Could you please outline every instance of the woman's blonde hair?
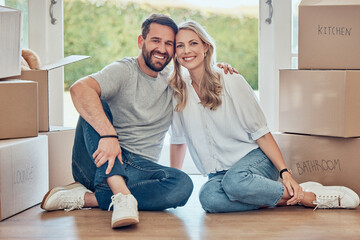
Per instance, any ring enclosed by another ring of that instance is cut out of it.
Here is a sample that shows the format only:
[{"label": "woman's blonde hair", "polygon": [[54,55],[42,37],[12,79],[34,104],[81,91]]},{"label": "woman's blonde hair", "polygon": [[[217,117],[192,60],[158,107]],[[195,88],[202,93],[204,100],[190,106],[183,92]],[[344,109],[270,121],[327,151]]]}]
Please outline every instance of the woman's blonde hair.
[{"label": "woman's blonde hair", "polygon": [[[206,44],[209,46],[204,59],[205,72],[199,87],[200,91],[199,96],[202,105],[211,109],[212,110],[216,110],[217,107],[221,105],[222,101],[220,96],[222,91],[222,86],[220,80],[220,74],[216,72],[214,68],[216,61],[216,55],[215,46],[214,42],[201,25],[194,21],[187,21],[179,25],[179,31],[183,29],[191,30],[197,34],[204,44]],[[178,102],[175,108],[175,111],[181,111],[185,108],[187,100],[187,91],[185,82],[182,79],[181,71],[181,67],[177,59],[175,54],[173,59],[174,65],[174,70],[170,78],[169,84],[174,90],[174,95]]]}]

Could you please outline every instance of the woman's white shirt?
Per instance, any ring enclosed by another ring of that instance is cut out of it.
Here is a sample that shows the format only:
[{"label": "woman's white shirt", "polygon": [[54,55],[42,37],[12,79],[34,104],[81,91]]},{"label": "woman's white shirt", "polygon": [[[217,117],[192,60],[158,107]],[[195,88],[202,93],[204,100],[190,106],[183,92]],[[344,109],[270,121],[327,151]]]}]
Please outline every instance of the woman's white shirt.
[{"label": "woman's white shirt", "polygon": [[[254,149],[258,148],[256,140],[269,132],[264,114],[260,107],[256,97],[252,89],[243,77],[239,74],[224,74],[223,71],[218,71],[221,76],[221,81],[223,86],[222,97],[222,104],[214,111],[204,107],[200,103],[200,99],[191,84],[192,80],[188,74],[183,74],[183,78],[186,83],[188,94],[187,104],[185,108],[182,112],[174,112],[170,133],[171,137],[170,144],[178,144],[187,143],[190,154],[198,170],[204,175],[228,169],[248,153]],[[173,101],[174,108],[177,103],[175,97]]]}]

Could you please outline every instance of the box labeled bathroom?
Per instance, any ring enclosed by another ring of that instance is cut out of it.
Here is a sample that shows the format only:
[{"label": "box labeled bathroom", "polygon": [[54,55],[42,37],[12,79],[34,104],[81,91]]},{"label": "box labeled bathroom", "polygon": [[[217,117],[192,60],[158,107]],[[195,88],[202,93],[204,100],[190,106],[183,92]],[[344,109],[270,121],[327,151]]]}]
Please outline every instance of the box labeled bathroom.
[{"label": "box labeled bathroom", "polygon": [[318,182],[324,185],[337,185],[349,187],[360,195],[360,176],[359,172],[360,166],[360,161],[356,158],[359,154],[360,144],[360,138],[345,138],[318,136],[280,133],[279,133],[273,133],[274,138],[278,144],[288,168],[292,169],[292,174],[295,180],[299,183],[310,181]]}]

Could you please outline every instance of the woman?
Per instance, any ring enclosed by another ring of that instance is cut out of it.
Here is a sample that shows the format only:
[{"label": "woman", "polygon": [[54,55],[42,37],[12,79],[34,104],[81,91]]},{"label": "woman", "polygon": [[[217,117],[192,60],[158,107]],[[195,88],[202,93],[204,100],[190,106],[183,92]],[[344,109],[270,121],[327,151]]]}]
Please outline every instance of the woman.
[{"label": "woman", "polygon": [[[228,212],[252,210],[267,206],[286,205],[294,205],[299,203],[305,206],[321,208],[356,208],[359,204],[359,198],[356,193],[346,187],[325,187],[318,183],[310,182],[299,185],[293,178],[287,167],[276,143],[266,124],[264,115],[251,88],[242,76],[237,74],[225,75],[215,67],[215,46],[211,38],[199,24],[193,21],[189,21],[179,25],[179,31],[176,36],[176,53],[174,57],[174,71],[170,79],[170,84],[174,90],[174,115],[171,133],[171,166],[181,168],[186,149],[185,141],[196,166],[202,174],[207,175],[209,179],[200,190],[200,201],[204,210],[208,212]],[[277,181],[280,174],[282,182]]]}]

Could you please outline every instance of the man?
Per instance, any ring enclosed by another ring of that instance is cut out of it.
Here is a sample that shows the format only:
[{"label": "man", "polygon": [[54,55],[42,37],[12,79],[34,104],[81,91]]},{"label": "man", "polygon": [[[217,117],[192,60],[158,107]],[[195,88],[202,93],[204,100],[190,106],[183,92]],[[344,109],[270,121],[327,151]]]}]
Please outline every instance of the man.
[{"label": "man", "polygon": [[104,210],[113,207],[112,222],[112,228],[139,223],[138,210],[162,210],[185,205],[193,190],[193,184],[189,176],[178,169],[162,166],[156,163],[159,157],[165,135],[170,125],[172,116],[172,98],[173,92],[168,84],[167,79],[171,71],[167,66],[174,54],[174,46],[175,36],[178,30],[176,23],[170,18],[161,14],[153,14],[142,23],[142,32],[138,39],[138,46],[141,50],[138,57],[126,58],[106,66],[103,70],[77,81],[70,90],[74,105],[81,116],[77,125],[73,153],[73,175],[76,183],[63,187],[58,187],[51,190],[44,197],[41,208],[48,211],[61,209],[70,210],[91,207],[99,207]]}]

